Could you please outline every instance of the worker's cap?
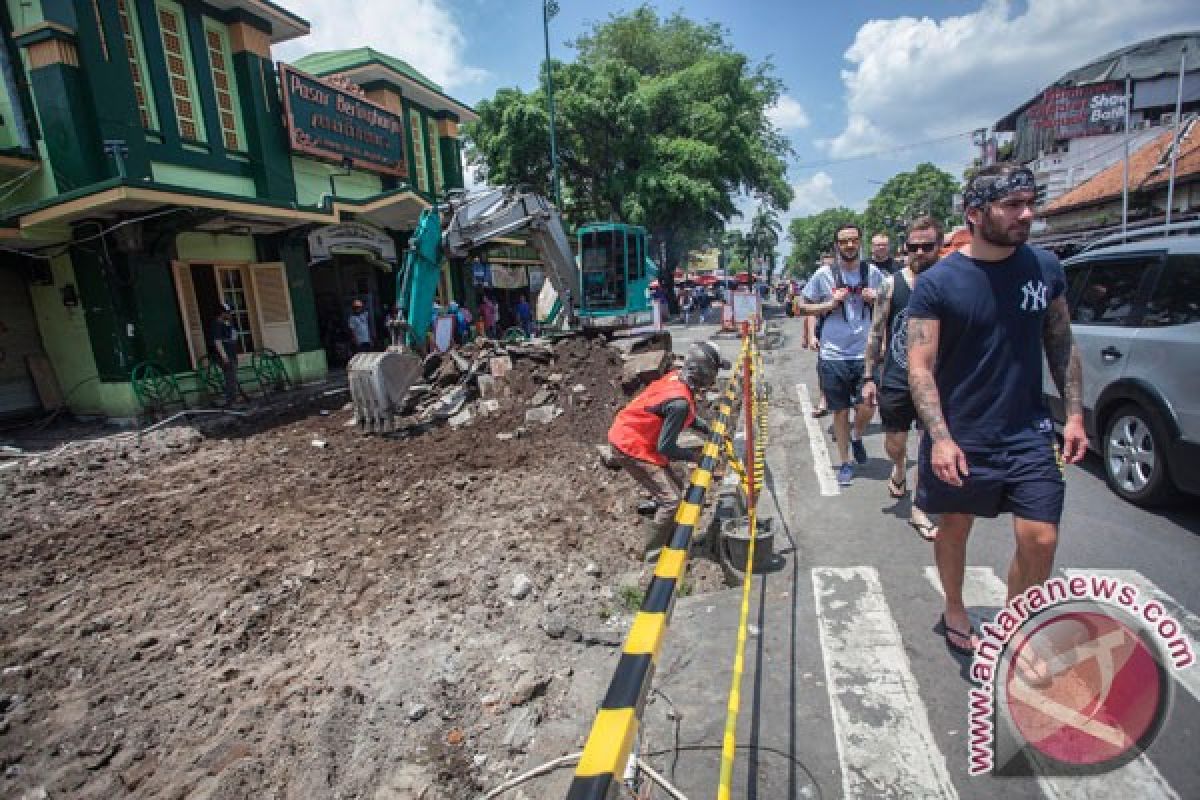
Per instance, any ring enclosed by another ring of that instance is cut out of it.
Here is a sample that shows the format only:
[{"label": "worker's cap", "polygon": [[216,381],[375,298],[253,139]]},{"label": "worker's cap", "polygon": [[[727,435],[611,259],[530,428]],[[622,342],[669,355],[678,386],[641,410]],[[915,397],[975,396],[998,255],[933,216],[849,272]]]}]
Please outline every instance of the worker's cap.
[{"label": "worker's cap", "polygon": [[710,386],[715,382],[719,369],[728,369],[732,366],[727,359],[722,358],[717,347],[713,343],[706,341],[700,341],[692,344],[689,348],[683,364],[682,373],[682,379],[694,388],[701,388]]}]

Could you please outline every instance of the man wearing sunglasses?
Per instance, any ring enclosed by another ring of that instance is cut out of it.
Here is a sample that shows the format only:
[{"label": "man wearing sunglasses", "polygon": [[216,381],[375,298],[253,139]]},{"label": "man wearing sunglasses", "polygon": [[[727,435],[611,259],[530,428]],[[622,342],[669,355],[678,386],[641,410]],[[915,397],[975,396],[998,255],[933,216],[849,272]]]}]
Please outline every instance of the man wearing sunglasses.
[{"label": "man wearing sunglasses", "polygon": [[[800,314],[822,316],[818,362],[819,383],[828,408],[833,414],[839,461],[836,478],[841,486],[852,485],[855,467],[849,457],[851,449],[858,464],[866,464],[867,456],[861,437],[873,415],[873,407],[862,402],[860,395],[864,374],[864,358],[873,305],[884,276],[881,271],[860,258],[861,230],[856,224],[844,224],[836,230],[834,240],[836,258],[834,264],[820,268],[805,286],[799,306]],[[852,432],[848,412],[853,405],[856,413]]]},{"label": "man wearing sunglasses", "polygon": [[909,384],[925,432],[918,459],[919,483],[915,503],[926,512],[942,514],[934,551],[945,599],[942,627],[948,647],[969,655],[979,643],[962,601],[967,539],[975,517],[1012,513],[1016,548],[1008,576],[1008,600],[1047,579],[1052,569],[1065,490],[1053,425],[1042,398],[1043,356],[1065,405],[1062,463],[1077,463],[1085,454],[1087,442],[1083,426],[1081,365],[1071,334],[1062,267],[1053,253],[1026,245],[1033,219],[1036,188],[1032,171],[1010,163],[983,168],[964,190],[965,216],[973,238],[962,250],[952,253],[922,275],[909,302]]},{"label": "man wearing sunglasses", "polygon": [[[898,500],[907,494],[907,444],[909,431],[918,420],[908,383],[907,325],[909,300],[920,274],[937,262],[943,235],[940,223],[931,216],[921,216],[909,224],[906,239],[907,265],[884,280],[879,292],[865,353],[864,402],[878,407],[885,434],[885,451],[894,464],[888,483],[888,493]],[[936,539],[937,528],[925,513],[913,504],[909,522],[926,541]],[[877,386],[875,374],[880,363],[882,367]]]}]

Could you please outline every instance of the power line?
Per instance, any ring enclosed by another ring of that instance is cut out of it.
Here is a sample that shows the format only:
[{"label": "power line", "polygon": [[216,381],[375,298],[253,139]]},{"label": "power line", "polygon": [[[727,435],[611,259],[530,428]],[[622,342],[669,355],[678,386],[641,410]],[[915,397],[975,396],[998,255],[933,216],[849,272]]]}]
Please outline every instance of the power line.
[{"label": "power line", "polygon": [[867,153],[836,159],[805,163],[794,165],[795,169],[809,169],[874,158],[919,147],[942,143],[973,135],[975,130],[966,131],[945,136],[891,147]]}]

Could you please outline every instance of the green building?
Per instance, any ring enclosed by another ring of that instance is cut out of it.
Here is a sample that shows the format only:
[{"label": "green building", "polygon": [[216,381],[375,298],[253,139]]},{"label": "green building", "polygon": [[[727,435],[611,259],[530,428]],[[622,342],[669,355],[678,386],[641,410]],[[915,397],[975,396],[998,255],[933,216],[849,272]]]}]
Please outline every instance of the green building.
[{"label": "green building", "polygon": [[[421,212],[447,190],[464,186],[459,124],[475,119],[474,112],[404,62],[367,48],[312,54],[291,65],[274,63],[271,46],[309,34],[309,23],[269,0],[0,0],[0,329],[0,415],[64,406],[76,413],[130,418],[140,411],[130,380],[135,365],[152,361],[173,374],[190,375],[207,360],[209,328],[221,302],[233,307],[244,360],[267,349],[280,355],[293,380],[314,380],[346,357],[345,317],[352,299],[362,299],[379,322],[394,291],[397,261]],[[448,300],[462,287],[446,273],[441,295]]]}]

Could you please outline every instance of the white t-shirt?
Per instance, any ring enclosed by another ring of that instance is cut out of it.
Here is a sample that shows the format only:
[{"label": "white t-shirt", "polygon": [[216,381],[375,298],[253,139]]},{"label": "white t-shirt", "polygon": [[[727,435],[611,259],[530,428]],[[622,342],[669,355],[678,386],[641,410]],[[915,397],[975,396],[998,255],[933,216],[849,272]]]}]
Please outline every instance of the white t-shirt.
[{"label": "white t-shirt", "polygon": [[[822,327],[820,353],[821,359],[838,361],[863,359],[871,322],[871,307],[864,302],[860,292],[852,292],[841,305],[826,316]],[[833,291],[837,284],[833,270],[840,269],[839,265],[821,267],[806,284],[802,295],[805,303],[823,303],[832,298]],[[856,265],[849,271],[841,270],[842,284],[852,290],[860,285],[860,268]],[[885,274],[873,265],[868,265],[868,286],[878,291]]]}]

